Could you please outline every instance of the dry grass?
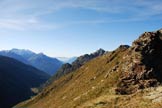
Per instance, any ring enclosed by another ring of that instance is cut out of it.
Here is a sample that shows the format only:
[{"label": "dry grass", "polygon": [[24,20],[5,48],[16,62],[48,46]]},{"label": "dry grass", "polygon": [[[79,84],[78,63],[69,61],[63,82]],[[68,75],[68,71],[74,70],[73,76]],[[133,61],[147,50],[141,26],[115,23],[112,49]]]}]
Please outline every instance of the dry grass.
[{"label": "dry grass", "polygon": [[122,67],[118,67],[118,69],[113,71],[112,71],[114,67],[115,66],[121,62],[125,54],[126,49],[118,49],[114,52],[112,52],[92,60],[83,66],[79,69],[63,77],[56,81],[45,89],[44,89],[42,93],[31,99],[16,106],[18,108],[25,108],[23,107],[30,108],[161,108],[162,104],[154,103],[152,103],[150,99],[143,98],[143,95],[147,95],[148,91],[141,91],[137,93],[136,94],[123,96],[124,95],[116,95],[114,91],[116,90],[114,90],[117,85],[117,83],[122,72]]}]

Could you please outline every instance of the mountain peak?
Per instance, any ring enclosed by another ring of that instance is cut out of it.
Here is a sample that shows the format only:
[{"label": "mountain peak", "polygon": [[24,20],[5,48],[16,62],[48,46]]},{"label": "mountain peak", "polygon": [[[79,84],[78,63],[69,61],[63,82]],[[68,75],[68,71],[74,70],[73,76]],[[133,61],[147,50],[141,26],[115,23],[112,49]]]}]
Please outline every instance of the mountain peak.
[{"label": "mountain peak", "polygon": [[99,49],[91,55],[99,56],[104,54],[105,52],[105,50],[104,50],[101,48]]},{"label": "mountain peak", "polygon": [[127,48],[126,49],[130,47],[129,45],[121,45],[120,44],[119,49],[125,48],[123,49]]},{"label": "mountain peak", "polygon": [[101,52],[106,51],[104,49],[100,48],[95,52]]},{"label": "mountain peak", "polygon": [[39,56],[47,56],[45,54],[41,52],[42,53],[38,53]]},{"label": "mountain peak", "polygon": [[137,40],[134,41],[132,45],[133,47],[138,46],[144,46],[154,44],[152,42],[158,41],[161,37],[162,33],[162,30],[160,30],[156,32],[146,32],[140,36]]},{"label": "mountain peak", "polygon": [[35,53],[31,51],[26,49],[20,49],[14,48],[10,50],[8,51],[10,51],[20,55],[25,53],[26,54],[33,54]]}]

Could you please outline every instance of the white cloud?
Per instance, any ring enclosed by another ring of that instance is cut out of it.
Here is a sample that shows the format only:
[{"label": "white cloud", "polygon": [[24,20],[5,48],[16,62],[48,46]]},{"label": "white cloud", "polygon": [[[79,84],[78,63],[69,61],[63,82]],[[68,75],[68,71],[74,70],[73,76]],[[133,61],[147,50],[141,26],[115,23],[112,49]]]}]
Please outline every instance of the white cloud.
[{"label": "white cloud", "polygon": [[56,29],[60,27],[60,25],[55,24],[51,24],[40,22],[37,21],[39,20],[30,19],[28,20],[24,19],[26,20],[14,19],[0,19],[0,29],[4,29],[17,30],[22,30],[20,31],[29,30],[34,30],[32,29],[37,30],[43,30],[52,29]]},{"label": "white cloud", "polygon": [[65,24],[56,24],[54,20],[52,24],[47,21],[44,19],[42,19],[42,16],[44,16],[52,14],[57,11],[69,8],[74,9],[78,8],[79,9],[85,9],[94,11],[98,13],[109,14],[124,14],[122,15],[129,13],[129,14],[125,19],[121,19],[121,18],[116,19],[112,19],[110,15],[109,20],[102,19],[95,19],[79,21],[67,22],[69,24],[93,24],[106,23],[119,22],[143,20],[148,19],[154,16],[159,15],[162,13],[162,1],[160,0],[45,0],[1,0],[0,3],[0,16],[1,14],[0,21],[0,28],[3,29],[13,29],[17,30],[36,29],[55,29]]}]

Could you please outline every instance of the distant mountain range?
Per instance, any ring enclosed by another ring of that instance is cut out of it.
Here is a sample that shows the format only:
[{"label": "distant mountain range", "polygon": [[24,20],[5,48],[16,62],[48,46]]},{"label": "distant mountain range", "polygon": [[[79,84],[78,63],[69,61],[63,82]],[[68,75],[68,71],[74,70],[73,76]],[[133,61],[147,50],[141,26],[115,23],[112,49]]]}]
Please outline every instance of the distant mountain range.
[{"label": "distant mountain range", "polygon": [[0,55],[10,57],[22,62],[23,63],[36,67],[38,69],[48,73],[49,75],[53,75],[62,65],[64,63],[59,60],[55,58],[49,57],[45,55],[42,53],[37,54],[29,50],[17,49],[11,49],[13,50],[8,50],[0,51]]},{"label": "distant mountain range", "polygon": [[11,108],[11,107],[19,102],[29,98],[35,94],[31,91],[32,88],[40,86],[43,83],[50,77],[48,74],[35,68],[31,66],[18,61],[12,58],[7,57],[3,56],[0,56],[0,108]]},{"label": "distant mountain range", "polygon": [[78,58],[76,57],[68,57],[70,58],[66,57],[58,57],[56,58],[64,63],[68,63],[71,64],[73,62]]}]

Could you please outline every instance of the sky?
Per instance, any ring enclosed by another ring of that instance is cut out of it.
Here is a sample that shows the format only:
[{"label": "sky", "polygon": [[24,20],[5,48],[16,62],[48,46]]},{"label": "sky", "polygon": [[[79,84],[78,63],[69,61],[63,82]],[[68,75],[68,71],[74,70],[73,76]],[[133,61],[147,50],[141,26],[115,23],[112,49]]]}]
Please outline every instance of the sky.
[{"label": "sky", "polygon": [[131,45],[132,41],[138,38],[143,32],[148,31],[154,31],[162,28],[162,0],[0,0],[0,50],[8,50],[14,48],[24,49],[28,49],[33,51],[37,53],[42,52],[49,56],[56,57],[69,57],[82,55],[87,53],[91,53],[100,48],[110,51],[116,49],[119,45],[124,44]]}]

